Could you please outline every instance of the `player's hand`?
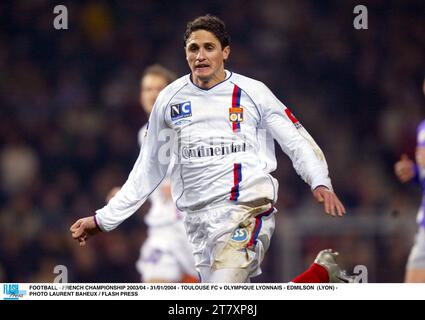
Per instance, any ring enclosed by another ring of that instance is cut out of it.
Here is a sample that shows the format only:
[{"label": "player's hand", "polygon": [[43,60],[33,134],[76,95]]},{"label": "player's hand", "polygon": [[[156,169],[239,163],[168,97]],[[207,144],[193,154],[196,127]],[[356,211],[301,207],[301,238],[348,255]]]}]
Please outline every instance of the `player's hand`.
[{"label": "player's hand", "polygon": [[315,198],[319,203],[323,203],[324,204],[324,208],[326,213],[335,217],[337,215],[342,217],[346,212],[344,205],[343,205],[334,192],[323,186],[318,186],[313,190],[313,194]]},{"label": "player's hand", "polygon": [[89,217],[87,217],[80,219],[73,224],[70,228],[70,232],[71,232],[73,238],[79,242],[80,246],[85,246],[87,241],[89,237],[101,232],[95,221],[94,215]]},{"label": "player's hand", "polygon": [[404,183],[412,179],[415,175],[414,166],[414,162],[405,154],[403,154],[400,160],[395,164],[394,169],[396,175],[401,182]]}]

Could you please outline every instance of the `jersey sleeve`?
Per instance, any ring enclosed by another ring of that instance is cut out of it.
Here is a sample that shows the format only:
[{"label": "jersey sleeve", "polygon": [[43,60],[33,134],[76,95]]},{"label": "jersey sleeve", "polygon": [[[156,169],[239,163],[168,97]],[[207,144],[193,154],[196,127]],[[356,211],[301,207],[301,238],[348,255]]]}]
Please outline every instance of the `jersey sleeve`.
[{"label": "jersey sleeve", "polygon": [[[422,121],[417,128],[417,148],[425,148],[425,121]],[[425,182],[425,168],[420,167],[416,162],[414,169],[415,169],[415,172],[414,181],[423,185]]]},{"label": "jersey sleeve", "polygon": [[312,190],[321,185],[333,191],[326,160],[322,151],[315,141],[307,131],[284,104],[277,99],[267,86],[263,85],[259,94],[260,98],[258,99],[261,112],[261,118],[262,126],[268,130],[291,160],[294,168],[304,181],[309,184]]},{"label": "jersey sleeve", "polygon": [[417,146],[420,147],[425,147],[425,121],[422,121],[417,128]]},{"label": "jersey sleeve", "polygon": [[166,155],[164,149],[168,147],[165,139],[160,138],[164,136],[164,132],[170,132],[164,121],[164,115],[160,103],[156,103],[150,116],[147,131],[142,143],[138,157],[125,183],[117,194],[110,200],[108,204],[101,209],[97,210],[95,218],[100,228],[104,231],[110,231],[114,229],[137,210],[146,200],[151,193],[156,189],[166,175],[170,160]]}]

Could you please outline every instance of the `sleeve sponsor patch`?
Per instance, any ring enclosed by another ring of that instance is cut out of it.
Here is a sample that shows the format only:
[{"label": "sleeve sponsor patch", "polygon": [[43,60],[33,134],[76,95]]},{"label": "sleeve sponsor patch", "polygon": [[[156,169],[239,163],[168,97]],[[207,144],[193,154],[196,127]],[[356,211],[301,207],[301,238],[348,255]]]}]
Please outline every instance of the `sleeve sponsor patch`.
[{"label": "sleeve sponsor patch", "polygon": [[302,126],[300,122],[298,120],[292,113],[289,109],[290,108],[287,108],[284,110],[286,114],[291,121],[294,125],[296,128],[300,128]]}]

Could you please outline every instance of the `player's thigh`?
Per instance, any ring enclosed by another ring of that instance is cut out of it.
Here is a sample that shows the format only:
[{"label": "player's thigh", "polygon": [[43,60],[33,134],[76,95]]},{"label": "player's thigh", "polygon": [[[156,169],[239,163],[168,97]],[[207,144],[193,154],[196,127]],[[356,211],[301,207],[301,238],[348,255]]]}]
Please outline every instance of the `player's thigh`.
[{"label": "player's thigh", "polygon": [[170,247],[175,255],[185,273],[194,277],[198,277],[198,273],[195,267],[195,263],[193,251],[193,246],[190,244],[184,229],[183,225],[176,225],[174,234],[170,238],[171,242]]},{"label": "player's thigh", "polygon": [[214,283],[245,283],[249,281],[249,272],[251,272],[247,269],[227,268],[223,268],[225,269],[218,269],[212,272],[210,278],[209,282]]}]

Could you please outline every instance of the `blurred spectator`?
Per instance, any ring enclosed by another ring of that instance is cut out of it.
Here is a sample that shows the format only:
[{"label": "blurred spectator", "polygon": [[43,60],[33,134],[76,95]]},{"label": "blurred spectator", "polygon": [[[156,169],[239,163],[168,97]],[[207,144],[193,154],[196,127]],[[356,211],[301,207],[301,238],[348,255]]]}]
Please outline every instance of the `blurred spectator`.
[{"label": "blurred spectator", "polygon": [[27,146],[17,144],[15,145],[9,145],[2,149],[0,153],[0,166],[1,174],[0,174],[2,183],[1,186],[3,191],[9,195],[12,195],[26,190],[35,180],[38,174],[38,161],[37,156],[31,148]]}]

